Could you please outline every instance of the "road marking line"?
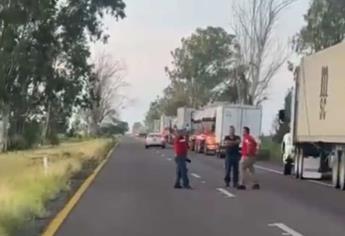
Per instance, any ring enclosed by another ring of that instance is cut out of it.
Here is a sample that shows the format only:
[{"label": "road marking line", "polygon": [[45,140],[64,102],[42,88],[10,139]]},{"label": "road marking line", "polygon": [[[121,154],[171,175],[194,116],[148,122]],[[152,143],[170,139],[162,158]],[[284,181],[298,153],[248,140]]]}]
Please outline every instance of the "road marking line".
[{"label": "road marking line", "polygon": [[[269,172],[281,175],[283,175],[283,172],[279,171],[269,168],[264,167],[257,165],[254,166],[258,169],[259,169]],[[312,183],[317,184],[323,186],[329,187],[333,187],[333,185],[331,184],[325,183],[321,181],[313,180],[308,180],[306,181]]]},{"label": "road marking line", "polygon": [[234,198],[236,196],[234,195],[228,191],[222,188],[217,188],[217,190],[225,195],[230,198]]},{"label": "road marking line", "polygon": [[200,179],[201,177],[201,176],[195,173],[192,173],[191,176],[196,177],[194,178]]},{"label": "road marking line", "polygon": [[168,161],[172,161],[172,158],[167,158]]},{"label": "road marking line", "polygon": [[303,236],[303,235],[296,231],[286,225],[282,223],[275,223],[267,225],[270,227],[275,227],[279,228],[285,232],[281,235],[292,236]]},{"label": "road marking line", "polygon": [[65,220],[80,200],[83,195],[91,185],[97,176],[106,164],[115,150],[119,143],[117,143],[109,152],[106,157],[98,166],[93,172],[82,184],[72,197],[67,203],[64,207],[52,220],[44,231],[41,236],[54,236],[64,222]]},{"label": "road marking line", "polygon": [[271,172],[277,174],[283,175],[284,174],[280,171],[279,171],[269,168],[264,167],[256,165],[254,166],[258,169],[259,169],[269,172]]},{"label": "road marking line", "polygon": [[334,186],[331,184],[326,183],[315,180],[309,180],[307,181],[313,183],[318,184],[323,186],[332,187]]}]

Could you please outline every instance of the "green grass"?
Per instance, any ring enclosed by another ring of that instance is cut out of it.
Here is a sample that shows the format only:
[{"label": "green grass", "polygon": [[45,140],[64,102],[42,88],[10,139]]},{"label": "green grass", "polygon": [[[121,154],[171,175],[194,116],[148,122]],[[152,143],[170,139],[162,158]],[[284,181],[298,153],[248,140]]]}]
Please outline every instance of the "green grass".
[{"label": "green grass", "polygon": [[261,137],[261,147],[260,149],[268,155],[269,155],[269,159],[275,161],[281,161],[281,149],[280,144],[276,143],[272,141],[272,137],[268,136],[263,136],[265,137]]},{"label": "green grass", "polygon": [[[45,207],[46,202],[56,197],[59,192],[69,188],[69,181],[72,176],[82,170],[83,162],[90,161],[100,162],[113,145],[112,141],[108,139],[97,139],[82,142],[64,143],[57,147],[46,147],[34,150],[28,151],[13,152],[0,155],[0,236],[9,236],[16,235],[16,231],[20,228],[33,217],[44,217],[47,213]],[[46,156],[49,160],[48,172],[44,171],[42,160]]]}]

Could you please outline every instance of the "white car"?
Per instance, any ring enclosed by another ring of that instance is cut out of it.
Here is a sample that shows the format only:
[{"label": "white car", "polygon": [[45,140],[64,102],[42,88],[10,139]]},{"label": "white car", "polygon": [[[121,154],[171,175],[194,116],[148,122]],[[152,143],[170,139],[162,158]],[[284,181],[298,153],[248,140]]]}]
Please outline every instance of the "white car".
[{"label": "white car", "polygon": [[166,146],[166,142],[164,138],[161,134],[155,133],[151,133],[147,135],[145,142],[145,148],[147,149],[151,147],[158,147],[165,148]]}]

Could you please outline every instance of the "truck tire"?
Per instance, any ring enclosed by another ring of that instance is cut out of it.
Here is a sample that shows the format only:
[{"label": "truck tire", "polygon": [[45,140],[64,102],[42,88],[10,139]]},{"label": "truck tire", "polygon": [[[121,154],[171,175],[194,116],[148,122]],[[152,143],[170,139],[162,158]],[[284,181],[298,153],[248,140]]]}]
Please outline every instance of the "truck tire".
[{"label": "truck tire", "polygon": [[339,175],[339,185],[341,186],[339,186],[341,190],[345,190],[345,158],[344,151],[342,151],[341,154],[342,154],[340,158],[340,162]]},{"label": "truck tire", "polygon": [[299,161],[300,157],[300,148],[298,148],[297,151],[295,158],[295,162],[294,169],[295,177],[298,178],[299,178],[300,174],[299,169],[300,159]]},{"label": "truck tire", "polygon": [[335,152],[336,154],[333,161],[332,166],[332,184],[334,188],[339,188],[340,184],[340,177],[339,179],[340,173],[340,164],[339,151],[336,150]]},{"label": "truck tire", "polygon": [[209,151],[206,144],[204,146],[204,150],[203,151],[206,156],[210,155],[209,154]]},{"label": "truck tire", "polygon": [[304,160],[303,151],[301,150],[299,158],[298,170],[299,174],[299,179],[304,179],[303,176],[304,164]]},{"label": "truck tire", "polygon": [[339,187],[341,190],[345,190],[345,155],[344,151],[339,151]]},{"label": "truck tire", "polygon": [[303,150],[302,148],[298,148],[297,151],[295,163],[295,177],[299,179],[303,179],[303,165],[304,163]]}]

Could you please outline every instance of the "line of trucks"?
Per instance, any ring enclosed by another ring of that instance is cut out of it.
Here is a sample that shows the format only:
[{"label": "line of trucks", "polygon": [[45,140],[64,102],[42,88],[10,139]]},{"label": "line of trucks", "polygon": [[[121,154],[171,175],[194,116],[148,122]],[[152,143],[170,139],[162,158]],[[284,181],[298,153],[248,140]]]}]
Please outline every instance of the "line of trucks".
[{"label": "line of trucks", "polygon": [[228,135],[230,126],[234,126],[239,135],[242,131],[243,126],[249,127],[253,136],[254,136],[258,141],[261,133],[262,110],[261,106],[236,105],[227,103],[212,103],[198,110],[184,107],[179,108],[177,111],[177,117],[162,116],[160,120],[160,128],[159,132],[163,135],[168,143],[171,143],[174,138],[174,131],[178,130],[187,134],[189,142],[189,146],[191,150],[200,153],[204,153],[208,155],[216,155],[219,157],[224,157],[224,148],[222,140]]},{"label": "line of trucks", "polygon": [[[305,179],[330,179],[334,187],[345,190],[345,42],[303,58],[299,66],[295,68],[294,73],[293,99],[291,106],[291,116],[287,117],[288,111],[279,110],[279,118],[281,122],[289,122],[290,132],[286,134],[282,143],[282,158],[284,165],[292,165],[296,178]],[[210,154],[216,154],[219,158],[224,154],[222,141],[229,131],[229,126],[234,126],[237,132],[242,132],[242,127],[247,126],[251,129],[252,135],[260,142],[262,118],[262,108],[258,106],[237,105],[225,103],[214,103],[197,110],[183,107],[178,109],[176,117],[170,117],[162,116],[160,123],[160,131],[170,143],[173,139],[172,134],[174,129],[184,130],[189,133],[189,145],[191,150],[201,153]]]}]

